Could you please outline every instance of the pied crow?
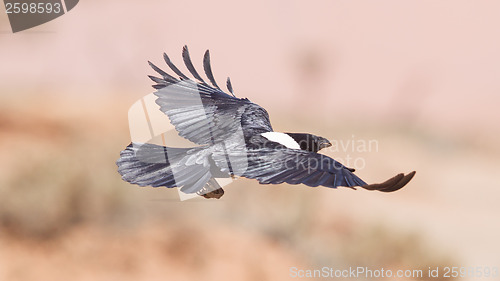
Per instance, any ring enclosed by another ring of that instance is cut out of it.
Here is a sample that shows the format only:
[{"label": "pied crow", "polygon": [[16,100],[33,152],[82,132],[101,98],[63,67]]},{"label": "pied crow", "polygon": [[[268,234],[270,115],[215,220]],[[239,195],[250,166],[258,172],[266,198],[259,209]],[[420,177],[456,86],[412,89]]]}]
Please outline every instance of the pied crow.
[{"label": "pied crow", "polygon": [[225,193],[215,178],[243,177],[257,180],[261,184],[304,184],[311,187],[322,186],[333,188],[340,186],[353,188],[358,186],[368,190],[376,190],[384,192],[393,192],[405,186],[414,176],[415,171],[405,175],[401,173],[382,183],[369,185],[353,173],[354,169],[348,168],[331,158],[317,152],[332,145],[326,138],[306,133],[281,133],[273,131],[267,111],[247,98],[237,98],[234,94],[229,77],[226,84],[229,94],[221,89],[215,81],[211,67],[209,50],[205,52],[203,63],[204,71],[210,84],[203,79],[194,67],[189,54],[187,46],[183,47],[182,55],[185,66],[195,79],[189,78],[174,65],[166,53],[163,59],[174,74],[169,74],[150,62],[150,65],[161,77],[149,76],[154,83],[156,102],[163,113],[167,115],[180,136],[192,142],[195,146],[187,148],[180,148],[133,142],[122,151],[116,163],[123,180],[140,186],[167,187],[179,187],[183,193],[195,193],[206,198],[219,198]]}]

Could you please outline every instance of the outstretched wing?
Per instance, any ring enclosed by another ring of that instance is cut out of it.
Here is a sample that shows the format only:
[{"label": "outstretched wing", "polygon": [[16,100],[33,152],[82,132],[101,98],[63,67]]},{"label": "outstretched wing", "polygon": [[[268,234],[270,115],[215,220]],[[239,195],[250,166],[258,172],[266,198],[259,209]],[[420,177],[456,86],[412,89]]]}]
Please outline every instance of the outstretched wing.
[{"label": "outstretched wing", "polygon": [[261,184],[279,184],[283,183],[294,184],[304,184],[311,187],[322,186],[333,188],[340,186],[349,187],[353,188],[357,186],[370,190],[376,190],[386,192],[390,192],[398,190],[408,183],[414,175],[415,171],[406,175],[400,174],[380,184],[368,184],[357,176],[351,172],[354,170],[348,168],[331,158],[327,156],[317,153],[285,148],[276,148],[262,147],[264,148],[250,149],[245,151],[237,152],[230,153],[231,165],[236,171],[239,166],[247,166],[246,171],[240,175],[247,178],[257,179]]},{"label": "outstretched wing", "polygon": [[181,136],[197,144],[211,144],[225,140],[242,128],[242,124],[252,124],[250,128],[252,132],[243,131],[244,135],[254,133],[255,131],[264,132],[272,131],[268,113],[260,106],[251,102],[247,98],[239,99],[234,96],[229,78],[227,84],[230,95],[221,90],[215,80],[211,68],[209,50],[205,52],[203,64],[205,73],[211,85],[206,83],[193,66],[187,47],[184,46],[182,54],[185,65],[196,81],[192,80],[177,68],[166,54],[164,54],[164,61],[179,78],[172,76],[149,62],[152,68],[163,77],[148,76],[157,84],[153,86],[158,91],[154,92],[157,97],[156,103],[160,106],[160,110],[165,113]]}]

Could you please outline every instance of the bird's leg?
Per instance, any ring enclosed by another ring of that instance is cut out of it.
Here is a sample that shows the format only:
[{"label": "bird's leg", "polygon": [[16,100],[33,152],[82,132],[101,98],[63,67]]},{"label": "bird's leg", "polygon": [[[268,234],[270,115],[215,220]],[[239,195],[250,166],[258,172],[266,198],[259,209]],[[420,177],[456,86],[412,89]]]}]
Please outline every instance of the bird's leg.
[{"label": "bird's leg", "polygon": [[198,191],[197,194],[204,197],[208,199],[213,198],[219,199],[220,198],[224,195],[224,191],[214,178],[210,178],[206,185],[204,186],[202,190]]},{"label": "bird's leg", "polygon": [[217,189],[201,195],[203,196],[203,197],[208,199],[212,198],[219,199],[224,195],[224,190],[221,188],[219,188]]}]

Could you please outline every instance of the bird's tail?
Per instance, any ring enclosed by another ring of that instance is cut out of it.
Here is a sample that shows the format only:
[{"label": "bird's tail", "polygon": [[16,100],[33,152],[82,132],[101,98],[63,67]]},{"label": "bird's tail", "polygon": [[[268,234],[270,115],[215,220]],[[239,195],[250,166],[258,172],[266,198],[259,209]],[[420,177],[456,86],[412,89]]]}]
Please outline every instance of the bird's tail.
[{"label": "bird's tail", "polygon": [[182,192],[187,193],[194,193],[199,192],[212,177],[208,166],[198,162],[195,153],[200,151],[204,148],[173,148],[150,144],[131,143],[120,153],[120,157],[117,161],[118,171],[121,175],[122,179],[130,183],[142,186],[149,186],[158,187],[162,186],[170,188],[175,187],[180,187]]}]

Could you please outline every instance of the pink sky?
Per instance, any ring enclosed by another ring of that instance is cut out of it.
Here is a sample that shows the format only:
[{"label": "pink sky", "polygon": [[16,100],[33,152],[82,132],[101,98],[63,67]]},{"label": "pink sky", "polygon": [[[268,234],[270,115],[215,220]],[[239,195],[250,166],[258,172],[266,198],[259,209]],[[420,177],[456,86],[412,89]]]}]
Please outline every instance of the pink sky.
[{"label": "pink sky", "polygon": [[256,1],[240,4],[229,1],[218,0],[209,2],[167,1],[131,2],[117,1],[82,1],[66,15],[46,24],[21,33],[11,35],[6,16],[0,16],[0,71],[2,95],[16,95],[27,92],[41,94],[47,92],[65,95],[128,95],[131,102],[153,90],[145,74],[153,74],[145,61],[150,60],[163,66],[162,52],[166,52],[180,65],[180,51],[184,44],[189,45],[193,59],[200,68],[204,49],[211,49],[214,72],[220,82],[231,75],[236,93],[275,111],[303,106],[329,116],[348,115],[364,120],[366,112],[372,117],[400,118],[409,115],[414,123],[428,126],[485,129],[496,124],[500,87],[500,33],[499,1],[341,1]]}]

